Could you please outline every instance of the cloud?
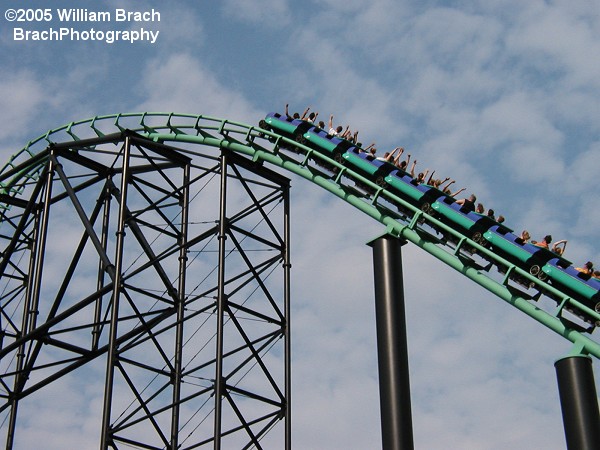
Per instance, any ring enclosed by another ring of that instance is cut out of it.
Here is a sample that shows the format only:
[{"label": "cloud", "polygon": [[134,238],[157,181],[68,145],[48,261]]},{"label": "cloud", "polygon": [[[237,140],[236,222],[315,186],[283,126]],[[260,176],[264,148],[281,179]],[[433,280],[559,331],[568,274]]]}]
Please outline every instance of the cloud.
[{"label": "cloud", "polygon": [[395,100],[389,91],[376,80],[369,71],[364,72],[364,67],[357,67],[350,51],[338,43],[326,38],[317,30],[308,27],[299,32],[289,44],[289,52],[301,60],[305,66],[303,72],[292,72],[286,83],[298,87],[301,94],[298,100],[315,106],[320,112],[323,119],[327,122],[330,113],[334,114],[337,123],[350,126],[352,130],[359,130],[362,141],[367,144],[379,137],[378,142],[382,147],[395,146],[399,135],[404,132],[404,125],[393,120],[390,113]]},{"label": "cloud", "polygon": [[[100,436],[100,431],[102,399],[102,371],[99,371],[100,377],[87,379],[73,374],[55,381],[44,389],[44,395],[31,397],[20,403],[19,414],[19,429],[16,435],[16,444],[18,448],[37,448],[42,441],[45,449],[75,448],[84,450],[97,448]],[[44,420],[39,419],[44,416]]]},{"label": "cloud", "polygon": [[[555,418],[556,429],[543,436],[532,430],[545,429],[544,419],[540,420],[539,410],[548,415],[558,409],[552,364],[553,352],[550,342],[560,346],[560,338],[545,330],[539,330],[535,322],[520,314],[479,287],[444,269],[442,264],[417,249],[407,247],[404,256],[404,266],[409,342],[413,415],[416,447],[437,449],[448,448],[461,448],[468,449],[487,448],[502,449],[512,445],[521,449],[535,435],[551,448],[560,448],[562,440],[561,422]],[[534,412],[537,426],[526,421]],[[522,346],[521,338],[529,336],[527,346]]]},{"label": "cloud", "polygon": [[289,24],[291,20],[291,15],[289,10],[287,1],[283,1],[267,3],[260,0],[226,0],[221,3],[222,12],[225,16],[230,17],[238,21],[258,25],[264,26],[268,28],[282,28]]},{"label": "cloud", "polygon": [[216,117],[229,117],[234,120],[255,122],[261,114],[251,106],[242,93],[233,91],[221,83],[216,76],[205,68],[197,59],[186,53],[181,53],[170,56],[167,60],[155,59],[148,61],[139,91],[144,100],[136,108],[142,111],[171,111],[198,114],[205,114]]},{"label": "cloud", "polygon": [[5,70],[0,75],[0,96],[3,100],[3,106],[0,110],[0,120],[3,125],[0,132],[0,138],[6,138],[20,132],[27,127],[30,120],[38,114],[40,107],[48,101],[45,95],[45,91],[42,83],[35,72],[27,69],[21,69],[12,73]]},{"label": "cloud", "polygon": [[169,2],[168,8],[159,6],[158,9],[161,13],[161,17],[160,30],[160,46],[157,46],[159,51],[165,52],[166,48],[181,49],[183,45],[189,50],[193,48],[198,48],[206,43],[207,37],[202,19],[202,11],[197,11],[188,7],[180,2]]},{"label": "cloud", "polygon": [[549,5],[538,2],[526,9],[516,22],[511,34],[507,38],[508,45],[528,60],[530,66],[552,77],[557,76],[563,80],[565,85],[574,88],[599,88],[600,64],[597,57],[600,51],[597,26],[592,18],[597,16],[597,8],[588,2],[576,2],[572,4],[559,2]]}]

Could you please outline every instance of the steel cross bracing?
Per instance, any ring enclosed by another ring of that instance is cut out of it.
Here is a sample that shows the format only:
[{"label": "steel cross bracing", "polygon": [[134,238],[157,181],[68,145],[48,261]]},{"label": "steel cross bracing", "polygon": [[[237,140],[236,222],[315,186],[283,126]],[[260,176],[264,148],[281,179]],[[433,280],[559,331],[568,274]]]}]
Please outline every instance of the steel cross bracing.
[{"label": "steel cross bracing", "polygon": [[[600,345],[588,330],[569,315],[568,310],[575,308],[584,312],[586,320],[593,324],[600,319],[600,313],[580,304],[556,288],[524,271],[468,238],[459,234],[423,211],[417,210],[404,200],[373,181],[365,178],[339,162],[332,160],[302,144],[257,127],[209,116],[168,113],[129,113],[98,117],[69,124],[53,130],[28,143],[25,148],[13,156],[0,173],[0,240],[13,246],[5,254],[18,252],[27,253],[32,242],[39,246],[40,238],[34,235],[32,221],[44,219],[42,212],[30,213],[27,198],[43,190],[38,181],[45,176],[49,156],[44,149],[51,143],[74,141],[83,146],[91,145],[89,139],[121,139],[118,134],[131,130],[158,143],[177,146],[179,154],[193,161],[206,159],[206,148],[225,151],[232,155],[240,155],[252,165],[251,170],[260,171],[266,164],[281,168],[304,178],[327,190],[386,226],[385,232],[415,244],[505,301],[572,342],[572,354],[590,355],[600,358]],[[17,298],[24,295],[18,288],[11,289],[8,280],[27,280],[30,272],[11,261],[3,263],[1,275],[6,286],[2,292],[2,330],[19,329],[11,321],[8,311]],[[532,286],[529,290],[514,285],[511,281],[514,275]],[[219,173],[216,164],[205,168],[206,174]],[[5,345],[15,338],[5,332]],[[439,239],[440,232],[453,239]],[[22,237],[12,239],[16,234]]]},{"label": "steel cross bracing", "polygon": [[0,424],[9,450],[20,443],[19,409],[32,418],[37,391],[58,392],[63,389],[88,391],[97,412],[98,430],[91,442],[99,440],[101,448],[221,448],[290,448],[289,245],[289,179],[224,149],[192,157],[176,148],[152,141],[133,132],[117,130],[114,134],[99,133],[90,139],[78,139],[72,134],[66,142],[47,142],[48,146],[10,174],[12,183],[4,197],[0,238],[2,242],[0,308],[2,343],[0,350]]}]

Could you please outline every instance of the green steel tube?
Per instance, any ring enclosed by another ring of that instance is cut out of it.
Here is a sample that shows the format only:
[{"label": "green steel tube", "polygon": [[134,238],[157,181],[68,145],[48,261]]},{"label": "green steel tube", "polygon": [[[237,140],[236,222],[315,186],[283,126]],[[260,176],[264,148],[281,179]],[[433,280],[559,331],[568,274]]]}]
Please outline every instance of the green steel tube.
[{"label": "green steel tube", "polygon": [[[46,159],[34,150],[34,146],[49,145],[59,133],[68,135],[75,141],[81,140],[76,133],[78,126],[88,126],[97,137],[105,136],[101,126],[112,120],[111,127],[123,131],[130,129],[156,141],[184,142],[226,149],[248,156],[254,160],[274,165],[308,180],[335,195],[386,226],[386,232],[396,237],[410,241],[500,298],[528,315],[573,343],[572,355],[591,355],[600,359],[600,344],[578,331],[567,327],[558,318],[536,306],[526,299],[510,292],[507,287],[480,272],[476,268],[467,266],[456,256],[435,244],[424,239],[412,228],[414,223],[407,225],[378,209],[375,203],[379,195],[403,204],[428,221],[441,229],[460,236],[456,231],[430,216],[425,215],[392,193],[382,189],[374,183],[324,155],[291,140],[257,127],[209,116],[155,112],[105,115],[74,122],[52,130],[30,142],[0,170],[0,187],[3,194],[19,195],[25,179],[38,176],[37,169]],[[328,178],[310,171],[304,165],[309,156],[320,159],[327,163],[340,169],[337,180],[341,179],[342,174],[351,174],[355,180],[373,187],[376,192],[370,203],[359,197],[348,192]],[[468,242],[480,252],[503,264],[557,296],[569,301],[592,317],[600,319],[600,314],[570,298],[552,286],[544,283],[475,243]],[[302,147],[308,152],[302,163],[285,158],[252,142],[258,135],[271,136],[275,139],[275,149],[283,142]],[[24,163],[12,165],[21,154],[28,159]],[[131,127],[131,120],[138,120],[138,126]],[[164,121],[154,125],[158,118]],[[233,136],[240,138],[236,142]]]},{"label": "green steel tube", "polygon": [[600,345],[580,332],[568,328],[555,317],[531,304],[528,300],[513,294],[504,286],[484,275],[474,268],[465,265],[456,257],[432,243],[422,239],[418,233],[391,217],[383,214],[376,208],[357,197],[344,191],[339,185],[333,183],[328,179],[315,174],[293,162],[283,160],[279,156],[269,152],[253,149],[241,144],[220,139],[186,135],[150,134],[151,139],[170,141],[181,141],[193,143],[200,143],[228,149],[251,156],[256,160],[261,160],[280,167],[306,179],[336,195],[369,216],[387,226],[387,231],[398,237],[403,238],[413,243],[454,269],[475,282],[506,302],[510,304],[575,344],[582,354],[590,354],[600,359]]}]

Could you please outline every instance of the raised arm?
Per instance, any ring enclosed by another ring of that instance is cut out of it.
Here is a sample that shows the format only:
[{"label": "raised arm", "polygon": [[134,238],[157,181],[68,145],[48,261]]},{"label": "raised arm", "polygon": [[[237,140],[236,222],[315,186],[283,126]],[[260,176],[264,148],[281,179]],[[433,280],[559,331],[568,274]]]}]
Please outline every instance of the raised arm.
[{"label": "raised arm", "polygon": [[368,145],[368,146],[364,148],[365,151],[369,151],[370,149],[375,147],[375,142],[372,142],[372,143]]},{"label": "raised arm", "polygon": [[435,170],[433,170],[430,175],[428,180],[427,180],[426,184],[431,185],[432,185],[433,177],[433,176],[435,172]]},{"label": "raised arm", "polygon": [[415,158],[411,167],[410,174],[413,179],[415,176],[415,169],[417,162],[417,161]]},{"label": "raised arm", "polygon": [[345,129],[340,135],[340,137],[346,139],[350,131],[349,130],[349,125],[347,125]]},{"label": "raised arm", "polygon": [[460,193],[466,190],[466,188],[462,187],[464,188],[461,188],[455,192],[450,194],[448,194],[452,197],[454,197]]},{"label": "raised arm", "polygon": [[555,253],[559,255],[563,255],[566,248],[567,240],[559,240],[554,243],[552,247],[552,251]]},{"label": "raised arm", "polygon": [[301,117],[301,120],[305,120],[308,113],[310,109],[310,107],[307,107],[305,111],[303,113]]},{"label": "raised arm", "polygon": [[398,151],[398,153],[395,157],[393,162],[394,162],[395,165],[398,165],[398,162],[400,158],[404,152],[404,148],[402,147],[396,147],[394,150],[394,152]]},{"label": "raised arm", "polygon": [[[451,178],[447,177],[442,181],[441,181],[439,189],[443,191],[446,189],[448,189],[454,182],[455,184],[455,180],[451,180],[449,179]],[[449,180],[449,182],[446,186],[442,186],[444,185],[444,183],[448,182]]]}]

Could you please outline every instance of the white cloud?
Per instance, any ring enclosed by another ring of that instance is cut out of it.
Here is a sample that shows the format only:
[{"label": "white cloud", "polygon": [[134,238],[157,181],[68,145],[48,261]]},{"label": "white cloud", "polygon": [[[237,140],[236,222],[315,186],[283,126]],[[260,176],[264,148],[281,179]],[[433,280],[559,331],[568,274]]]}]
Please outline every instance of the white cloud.
[{"label": "white cloud", "polygon": [[597,57],[600,52],[598,41],[599,31],[596,21],[598,14],[597,6],[590,2],[557,2],[551,5],[543,4],[538,2],[530,7],[519,19],[507,40],[508,45],[528,59],[531,66],[552,75],[557,74],[562,78],[567,86],[580,88],[599,87],[598,76],[600,72],[600,63]]},{"label": "white cloud", "polygon": [[169,2],[168,8],[166,4],[157,8],[161,13],[161,20],[160,27],[155,25],[156,29],[160,28],[160,50],[163,51],[165,46],[176,49],[180,49],[184,46],[189,49],[192,48],[197,48],[206,43],[207,38],[202,19],[202,10],[197,11],[179,2]]},{"label": "white cloud", "polygon": [[236,20],[263,26],[270,28],[282,28],[290,23],[291,17],[287,1],[282,1],[266,3],[260,0],[226,0],[220,3],[222,10],[225,16],[231,17]]},{"label": "white cloud", "polygon": [[203,114],[218,117],[229,117],[234,120],[255,122],[260,115],[245,99],[242,93],[233,91],[223,84],[195,58],[188,54],[181,53],[173,55],[167,59],[154,59],[147,62],[145,73],[139,91],[146,98],[136,109],[143,111],[172,111],[184,113]]},{"label": "white cloud", "polygon": [[597,176],[597,168],[600,167],[600,141],[589,149],[576,155],[570,164],[564,176],[569,182],[565,183],[562,190],[567,194],[586,197],[591,201],[590,195],[595,197]]},{"label": "white cloud", "polygon": [[6,138],[12,135],[20,132],[27,127],[32,117],[37,115],[41,106],[48,101],[45,92],[42,82],[38,79],[37,75],[34,71],[27,69],[21,69],[13,73],[8,72],[6,69],[0,75],[0,98],[2,98],[2,107],[0,110],[0,120],[3,125],[0,132],[0,138]]}]

